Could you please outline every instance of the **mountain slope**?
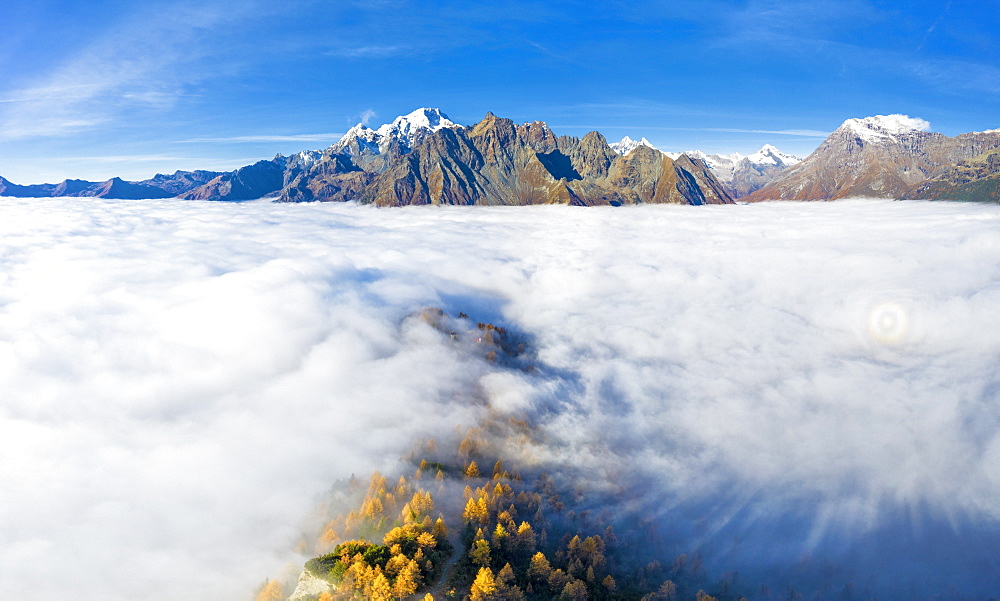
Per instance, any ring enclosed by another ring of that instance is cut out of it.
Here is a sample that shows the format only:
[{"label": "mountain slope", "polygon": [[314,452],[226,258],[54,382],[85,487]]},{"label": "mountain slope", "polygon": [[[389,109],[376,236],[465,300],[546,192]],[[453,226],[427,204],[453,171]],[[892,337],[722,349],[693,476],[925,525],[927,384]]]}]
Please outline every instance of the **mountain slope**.
[{"label": "mountain slope", "polygon": [[270,161],[260,161],[252,165],[246,166],[231,172],[220,175],[203,185],[179,195],[178,198],[194,200],[248,200],[257,199],[276,192],[281,189],[284,181],[285,163],[282,156]]},{"label": "mountain slope", "polygon": [[1000,150],[992,149],[969,159],[963,160],[916,187],[909,195],[912,198],[946,200],[985,200],[1000,202]]},{"label": "mountain slope", "polygon": [[952,137],[926,131],[929,127],[926,122],[901,115],[890,115],[847,120],[835,131],[806,159],[790,168],[774,181],[746,198],[750,201],[779,199],[792,200],[833,199],[856,196],[895,198],[908,197],[926,181],[939,176],[961,161],[1000,147],[1000,133],[991,132],[964,134]]}]

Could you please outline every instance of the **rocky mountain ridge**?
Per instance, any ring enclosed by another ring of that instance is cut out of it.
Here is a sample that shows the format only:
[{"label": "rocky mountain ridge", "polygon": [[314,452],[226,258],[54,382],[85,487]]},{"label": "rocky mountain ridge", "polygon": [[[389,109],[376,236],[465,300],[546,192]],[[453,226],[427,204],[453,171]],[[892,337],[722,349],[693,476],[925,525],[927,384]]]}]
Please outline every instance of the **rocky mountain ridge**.
[{"label": "rocky mountain ridge", "polygon": [[384,206],[411,204],[464,204],[515,205],[553,203],[584,205],[654,203],[706,204],[734,202],[705,163],[684,156],[668,157],[644,139],[628,148],[614,147],[597,131],[580,138],[555,135],[543,121],[520,124],[490,114],[473,126],[459,126],[438,109],[421,108],[375,129],[359,123],[328,149],[303,151],[287,157],[281,155],[224,173],[201,171],[159,175],[141,182],[125,182],[117,178],[103,183],[69,180],[58,185],[18,186],[0,178],[0,194],[16,196],[84,195],[129,198],[177,198],[197,200],[247,200],[271,196],[282,202],[353,200]]},{"label": "rocky mountain ridge", "polygon": [[928,122],[903,115],[882,115],[861,119],[848,119],[836,130],[807,158],[787,170],[767,185],[747,196],[748,201],[777,200],[828,200],[851,197],[967,199],[987,200],[998,197],[999,171],[996,159],[991,163],[989,156],[1000,147],[1000,133],[993,131],[968,133],[952,137],[928,131]]},{"label": "rocky mountain ridge", "polygon": [[727,203],[733,200],[703,163],[685,157],[675,161],[650,146],[640,144],[623,157],[597,131],[580,138],[555,135],[544,122],[531,122],[519,125],[489,113],[481,122],[467,128],[447,124],[426,133],[410,147],[397,137],[373,147],[355,143],[357,133],[323,152],[323,157],[302,171],[290,174],[277,199],[288,202],[357,200],[382,206],[410,204],[462,204],[517,205],[555,203],[581,205],[655,203],[679,203],[690,204]]},{"label": "rocky mountain ridge", "polygon": [[543,121],[516,124],[489,113],[477,124],[462,127],[438,109],[421,108],[374,129],[360,123],[325,150],[306,150],[287,157],[280,155],[229,172],[181,171],[130,183],[115,177],[104,182],[65,180],[58,184],[16,185],[0,176],[0,196],[38,197],[67,196],[137,199],[172,198],[233,201],[272,197],[284,202],[352,200],[386,206],[409,204],[540,204],[726,203],[735,201],[834,199],[853,196],[972,200],[1000,199],[1000,129],[949,137],[929,131],[928,122],[901,114],[848,119],[805,160],[789,155],[768,144],[753,154],[710,155],[695,149],[681,153],[659,151],[645,138],[610,143],[596,131],[580,138],[555,135]]}]

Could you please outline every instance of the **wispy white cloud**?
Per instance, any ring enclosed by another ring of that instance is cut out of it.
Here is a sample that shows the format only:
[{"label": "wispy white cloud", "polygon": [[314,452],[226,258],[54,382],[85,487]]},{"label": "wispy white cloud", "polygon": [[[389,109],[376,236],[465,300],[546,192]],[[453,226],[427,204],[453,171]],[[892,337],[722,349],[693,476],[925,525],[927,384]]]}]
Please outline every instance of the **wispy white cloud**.
[{"label": "wispy white cloud", "polygon": [[727,128],[693,127],[650,126],[633,123],[626,125],[615,125],[605,124],[601,125],[589,124],[558,124],[553,127],[578,128],[588,128],[600,131],[607,130],[620,130],[624,129],[640,131],[646,130],[655,131],[674,131],[740,133],[780,135],[794,137],[817,138],[824,138],[829,135],[829,131],[805,129],[791,129],[777,130],[755,129]]},{"label": "wispy white cloud", "polygon": [[[689,128],[693,131],[707,131],[733,133],[741,133],[770,134],[788,136],[816,138],[824,138],[832,132],[819,130],[803,129],[790,129],[776,130],[754,129],[724,128],[703,128],[699,129]],[[683,128],[673,128],[677,130]]]},{"label": "wispy white cloud", "polygon": [[411,47],[403,45],[389,45],[385,46],[364,46],[341,48],[327,51],[327,55],[348,58],[382,58],[394,56],[403,53],[411,51]]},{"label": "wispy white cloud", "polygon": [[210,137],[192,138],[180,141],[180,143],[196,143],[213,142],[236,143],[277,142],[326,142],[338,139],[344,135],[343,133],[318,133],[314,134],[292,134],[252,135],[221,137]]},{"label": "wispy white cloud", "polygon": [[208,3],[201,5],[184,1],[150,8],[139,8],[110,19],[106,29],[96,32],[90,44],[50,72],[40,74],[32,84],[5,92],[0,103],[0,139],[13,139],[70,134],[108,125],[130,110],[165,110],[190,93],[187,88],[210,74],[198,61],[214,52],[213,33],[221,25],[233,25],[240,20],[266,10],[262,3],[250,2],[231,7]]},{"label": "wispy white cloud", "polygon": [[365,125],[367,125],[378,115],[374,110],[369,108],[363,111],[360,116],[360,122]]}]

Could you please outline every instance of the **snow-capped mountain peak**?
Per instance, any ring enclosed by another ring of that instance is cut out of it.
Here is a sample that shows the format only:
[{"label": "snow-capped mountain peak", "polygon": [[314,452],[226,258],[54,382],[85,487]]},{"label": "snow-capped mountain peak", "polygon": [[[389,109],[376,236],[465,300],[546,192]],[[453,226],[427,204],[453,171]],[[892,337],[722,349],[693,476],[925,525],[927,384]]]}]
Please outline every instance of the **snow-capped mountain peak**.
[{"label": "snow-capped mountain peak", "polygon": [[462,127],[451,120],[438,108],[420,108],[408,114],[397,117],[390,123],[384,124],[377,129],[373,129],[361,123],[354,126],[336,143],[330,149],[335,152],[353,152],[352,143],[356,144],[358,151],[367,151],[371,154],[379,154],[385,150],[391,142],[395,141],[408,150],[425,136],[444,128]]},{"label": "snow-capped mountain peak", "polygon": [[682,153],[689,157],[699,159],[706,163],[707,166],[715,172],[717,177],[726,177],[726,171],[730,174],[727,176],[731,178],[731,173],[737,164],[745,158],[741,153],[735,152],[727,155],[717,154],[708,154],[699,150],[689,150]]},{"label": "snow-capped mountain peak", "polygon": [[644,136],[638,141],[632,139],[627,135],[618,142],[609,144],[610,147],[617,153],[623,156],[627,155],[640,146],[645,146],[656,149]]},{"label": "snow-capped mountain peak", "polygon": [[796,164],[802,160],[800,157],[783,153],[775,147],[769,144],[765,144],[761,149],[756,152],[746,156],[745,159],[752,164],[761,166],[770,165],[784,167]]},{"label": "snow-capped mountain peak", "polygon": [[425,131],[434,132],[446,127],[457,127],[458,125],[449,119],[439,108],[420,108],[406,115],[397,117],[393,122],[381,126],[376,131],[383,136],[395,136],[411,138],[419,131]]},{"label": "snow-capped mountain peak", "polygon": [[840,128],[849,132],[866,142],[871,142],[886,139],[891,139],[895,140],[897,136],[917,132],[925,132],[930,130],[930,123],[922,119],[914,118],[900,114],[879,115],[863,118],[853,118],[845,121]]}]

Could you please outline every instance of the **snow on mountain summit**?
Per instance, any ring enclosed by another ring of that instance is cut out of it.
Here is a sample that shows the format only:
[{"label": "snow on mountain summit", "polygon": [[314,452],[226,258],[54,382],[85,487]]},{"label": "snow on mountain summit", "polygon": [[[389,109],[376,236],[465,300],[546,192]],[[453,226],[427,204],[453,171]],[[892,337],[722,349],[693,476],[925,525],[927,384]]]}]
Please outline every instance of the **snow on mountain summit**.
[{"label": "snow on mountain summit", "polygon": [[930,123],[922,119],[914,118],[900,114],[877,115],[860,119],[856,118],[848,119],[841,125],[840,129],[845,129],[866,142],[870,142],[888,138],[895,139],[896,136],[916,132],[925,132],[930,130]]},{"label": "snow on mountain summit", "polygon": [[449,119],[439,108],[420,108],[406,115],[397,117],[393,122],[381,126],[375,131],[384,136],[396,136],[410,138],[418,131],[423,130],[434,132],[446,127],[455,127],[459,125]]},{"label": "snow on mountain summit", "polygon": [[769,144],[765,144],[760,150],[745,157],[746,160],[755,165],[770,165],[784,167],[793,165],[803,160],[799,157],[783,153],[775,147]]},{"label": "snow on mountain summit", "polygon": [[373,129],[362,123],[355,125],[336,143],[330,148],[336,152],[352,150],[352,144],[373,154],[379,154],[385,150],[392,141],[396,141],[406,148],[411,148],[425,136],[444,128],[462,127],[452,121],[438,108],[420,108],[408,114],[396,117],[392,122],[381,125],[378,129]]},{"label": "snow on mountain summit", "polygon": [[627,155],[640,146],[645,146],[656,149],[644,136],[638,141],[633,140],[627,135],[618,142],[609,144],[610,147],[617,153],[623,156]]},{"label": "snow on mountain summit", "polygon": [[689,150],[682,153],[692,158],[702,160],[715,173],[716,177],[723,181],[727,181],[732,179],[732,174],[737,165],[746,157],[737,152],[726,155],[718,154],[708,154],[699,150]]}]

